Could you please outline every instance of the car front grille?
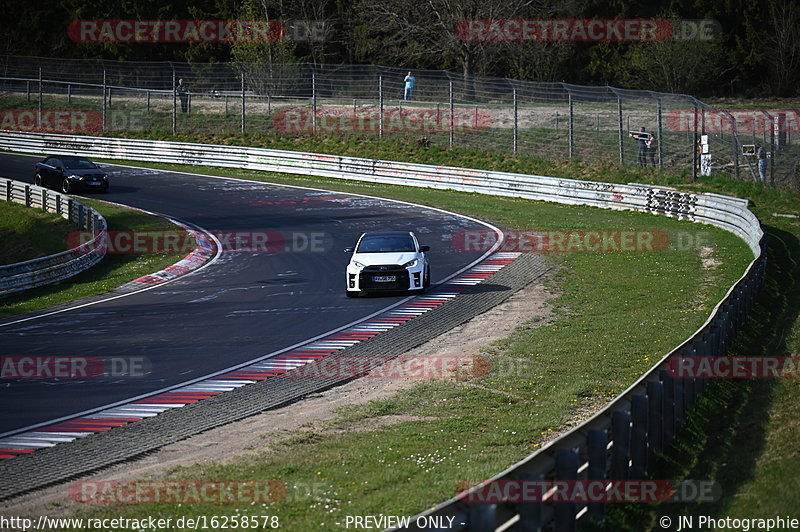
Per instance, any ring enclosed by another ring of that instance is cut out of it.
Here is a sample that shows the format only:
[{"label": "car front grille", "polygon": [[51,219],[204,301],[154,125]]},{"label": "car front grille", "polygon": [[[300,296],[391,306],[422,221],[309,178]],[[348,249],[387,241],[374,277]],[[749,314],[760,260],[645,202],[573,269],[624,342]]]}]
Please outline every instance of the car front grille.
[{"label": "car front grille", "polygon": [[[361,272],[359,276],[359,287],[363,290],[409,290],[409,275],[407,269],[399,265],[374,265],[365,267]],[[373,281],[373,276],[394,276],[396,281],[390,282]]]}]

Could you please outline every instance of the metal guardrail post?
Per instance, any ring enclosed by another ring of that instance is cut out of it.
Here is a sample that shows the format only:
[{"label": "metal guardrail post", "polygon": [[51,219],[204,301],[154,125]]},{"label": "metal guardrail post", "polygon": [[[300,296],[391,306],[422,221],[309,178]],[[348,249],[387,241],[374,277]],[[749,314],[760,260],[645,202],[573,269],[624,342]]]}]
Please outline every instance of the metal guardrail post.
[{"label": "metal guardrail post", "polygon": [[469,527],[473,530],[494,530],[496,527],[496,504],[480,503],[473,503],[469,505]]},{"label": "metal guardrail post", "polygon": [[648,398],[643,395],[634,395],[631,399],[631,417],[632,421],[631,442],[631,465],[629,471],[629,479],[643,479],[647,473],[648,453],[648,444],[647,440],[648,426]]},{"label": "metal guardrail post", "polygon": [[[555,480],[560,481],[573,481],[577,480],[578,466],[578,455],[571,449],[565,449],[564,448],[556,450],[555,463]],[[570,502],[557,502],[553,504],[554,509],[555,527],[556,532],[575,532],[576,528],[576,503],[572,501]]]},{"label": "metal guardrail post", "polygon": [[[607,454],[608,436],[606,430],[595,430],[588,431],[587,438],[588,470],[586,475],[589,481],[600,481],[606,479],[607,464],[608,452]],[[605,504],[601,502],[591,502],[587,504],[588,514],[589,518],[598,523],[603,522],[605,518]]]},{"label": "metal guardrail post", "polygon": [[29,185],[25,185],[24,188],[24,195],[25,207],[30,208],[31,206],[31,189]]},{"label": "metal guardrail post", "polygon": [[646,386],[648,401],[648,439],[650,452],[654,454],[662,454],[664,449],[663,430],[663,414],[664,410],[663,383],[659,381],[649,381]]},{"label": "metal guardrail post", "polygon": [[676,430],[676,416],[675,393],[675,383],[676,379],[665,370],[661,370],[659,373],[660,380],[663,384],[663,442],[664,448],[668,447],[675,438]]},{"label": "metal guardrail post", "polygon": [[613,445],[611,455],[611,478],[615,480],[627,480],[629,476],[630,448],[631,430],[631,417],[629,413],[623,410],[617,410],[612,413],[611,420],[611,426]]},{"label": "metal guardrail post", "polygon": [[[516,505],[516,509],[519,515],[519,522],[516,528],[521,531],[527,532],[539,531],[542,527],[542,503],[537,501],[524,501]],[[544,476],[540,474],[520,474],[519,481],[523,483],[530,482],[543,482]]]},{"label": "metal guardrail post", "polygon": [[43,189],[39,192],[41,192],[41,200],[40,198],[41,204],[41,209],[45,212],[47,212],[48,194],[46,189]]}]

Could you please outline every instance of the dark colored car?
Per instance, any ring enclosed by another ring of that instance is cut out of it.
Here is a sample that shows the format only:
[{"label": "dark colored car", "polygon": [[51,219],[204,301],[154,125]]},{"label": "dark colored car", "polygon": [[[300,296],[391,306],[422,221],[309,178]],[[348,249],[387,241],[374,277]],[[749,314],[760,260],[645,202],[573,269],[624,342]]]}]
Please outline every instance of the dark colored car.
[{"label": "dark colored car", "polygon": [[94,163],[85,157],[69,156],[50,156],[35,165],[34,183],[38,186],[51,187],[56,187],[68,194],[83,190],[96,190],[102,192],[107,192],[110,186],[107,174]]}]

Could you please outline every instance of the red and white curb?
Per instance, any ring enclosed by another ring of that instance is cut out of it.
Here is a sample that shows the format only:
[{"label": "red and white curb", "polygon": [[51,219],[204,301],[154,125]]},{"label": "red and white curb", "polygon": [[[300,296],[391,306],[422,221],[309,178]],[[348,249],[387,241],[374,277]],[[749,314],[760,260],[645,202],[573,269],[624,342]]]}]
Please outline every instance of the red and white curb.
[{"label": "red and white curb", "polygon": [[[64,421],[0,439],[0,459],[8,459],[124,425],[148,417],[155,416],[169,409],[182,407],[220,393],[280,375],[296,368],[323,358],[400,325],[444,304],[471,286],[477,285],[515,260],[521,253],[497,253],[426,294],[416,297],[401,305],[362,322],[290,351],[186,386],[133,401],[129,403],[84,416]],[[198,244],[198,249],[183,260],[191,262],[197,260],[193,255],[210,249]],[[158,273],[132,282],[157,283]],[[202,238],[201,234],[196,236],[199,244]]]}]

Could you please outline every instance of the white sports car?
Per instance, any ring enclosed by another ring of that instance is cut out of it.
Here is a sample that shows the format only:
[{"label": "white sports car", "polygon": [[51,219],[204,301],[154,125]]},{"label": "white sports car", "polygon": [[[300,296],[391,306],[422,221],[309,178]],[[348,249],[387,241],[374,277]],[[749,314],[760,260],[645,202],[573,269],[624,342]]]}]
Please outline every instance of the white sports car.
[{"label": "white sports car", "polygon": [[353,254],[346,270],[346,293],[348,297],[357,297],[361,292],[376,291],[422,291],[430,285],[430,267],[426,254],[429,250],[429,246],[421,246],[413,232],[371,232],[360,235],[355,247],[346,247],[345,252]]}]

